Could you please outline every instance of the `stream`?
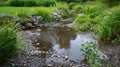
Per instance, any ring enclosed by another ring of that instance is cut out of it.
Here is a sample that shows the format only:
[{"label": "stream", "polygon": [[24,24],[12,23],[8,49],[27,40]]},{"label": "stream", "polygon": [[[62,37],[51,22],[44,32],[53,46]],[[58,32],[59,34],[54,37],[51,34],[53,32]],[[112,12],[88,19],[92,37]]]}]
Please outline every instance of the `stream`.
[{"label": "stream", "polygon": [[19,66],[30,67],[56,67],[61,66],[66,67],[74,67],[72,66],[81,67],[90,67],[83,62],[80,61],[84,60],[83,56],[81,55],[82,53],[81,48],[81,44],[88,41],[91,42],[93,42],[98,45],[98,41],[92,37],[90,33],[79,33],[73,30],[71,27],[67,26],[67,25],[71,25],[71,23],[66,25],[64,23],[63,25],[59,24],[52,24],[48,26],[44,24],[37,28],[28,29],[23,31],[21,36],[23,39],[27,44],[26,53],[21,56],[16,58],[12,60],[13,65],[19,67]]}]

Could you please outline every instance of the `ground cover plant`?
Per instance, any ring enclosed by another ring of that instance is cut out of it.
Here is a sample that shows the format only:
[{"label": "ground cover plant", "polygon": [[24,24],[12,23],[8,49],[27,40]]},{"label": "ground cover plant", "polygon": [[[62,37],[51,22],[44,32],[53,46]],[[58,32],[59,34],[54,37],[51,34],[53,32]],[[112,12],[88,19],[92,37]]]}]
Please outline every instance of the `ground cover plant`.
[{"label": "ground cover plant", "polygon": [[21,54],[25,48],[25,44],[24,46],[22,40],[19,39],[19,36],[20,34],[16,28],[16,25],[15,27],[13,23],[11,26],[11,22],[10,24],[7,24],[3,26],[0,26],[0,64],[4,65],[4,64],[9,62],[10,59],[18,55],[19,54]]}]

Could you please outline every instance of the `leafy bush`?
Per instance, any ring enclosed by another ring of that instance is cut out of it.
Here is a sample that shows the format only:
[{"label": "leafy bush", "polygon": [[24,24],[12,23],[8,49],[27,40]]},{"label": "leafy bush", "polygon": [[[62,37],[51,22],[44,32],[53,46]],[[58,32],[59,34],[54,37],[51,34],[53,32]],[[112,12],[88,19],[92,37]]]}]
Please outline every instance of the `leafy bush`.
[{"label": "leafy bush", "polygon": [[42,9],[37,9],[33,12],[37,11],[36,12],[35,14],[42,17],[46,23],[47,22],[48,22],[52,20],[51,13],[45,8],[40,8]]},{"label": "leafy bush", "polygon": [[111,7],[117,5],[119,5],[120,4],[120,0],[96,0],[102,2],[106,4]]},{"label": "leafy bush", "polygon": [[80,24],[85,23],[89,21],[89,16],[88,16],[85,14],[80,14],[75,20],[75,22]]},{"label": "leafy bush", "polygon": [[25,5],[26,6],[30,7],[33,6],[37,6],[37,2],[34,0],[26,0]]},{"label": "leafy bush", "polygon": [[108,8],[104,5],[102,4],[99,5],[95,5],[90,7],[90,13],[99,12],[100,13]]},{"label": "leafy bush", "polygon": [[61,6],[57,8],[60,10],[61,10],[63,18],[64,17],[65,18],[69,16],[70,14],[70,12],[68,11],[70,11],[68,7],[66,6]]},{"label": "leafy bush", "polygon": [[87,23],[83,23],[80,27],[79,29],[82,31],[85,31],[90,29],[91,27],[91,26],[90,22],[85,22]]},{"label": "leafy bush", "polygon": [[41,0],[37,1],[39,6],[44,6],[48,7],[51,6],[55,6],[56,5],[56,1],[54,0]]},{"label": "leafy bush", "polygon": [[72,2],[82,2],[86,0],[58,0],[56,1],[59,1],[70,2],[68,3]]},{"label": "leafy bush", "polygon": [[83,11],[83,6],[81,5],[77,5],[72,8],[77,12],[78,12],[82,13]]},{"label": "leafy bush", "polygon": [[1,27],[0,25],[0,64],[3,64],[7,62],[8,60],[9,62],[9,59],[21,53],[24,46],[21,44],[19,43],[21,42],[18,37],[19,34],[17,29],[16,28],[12,22],[12,25],[8,24],[10,25],[3,26]]},{"label": "leafy bush", "polygon": [[8,0],[7,3],[9,6],[29,6],[27,7],[34,6],[46,6],[47,7],[56,5],[56,1],[54,0]]},{"label": "leafy bush", "polygon": [[98,46],[92,42],[86,42],[80,45],[82,45],[81,51],[83,51],[83,54],[82,54],[87,62],[92,66],[90,67],[100,67],[101,63],[100,59],[99,58],[99,53]]},{"label": "leafy bush", "polygon": [[13,6],[24,6],[25,4],[25,0],[9,0],[7,1],[8,5]]},{"label": "leafy bush", "polygon": [[100,38],[100,40],[105,41],[111,41],[120,37],[120,19],[119,21],[120,15],[120,5],[119,7],[115,7],[111,9],[109,11],[108,10],[106,14],[105,12],[105,15],[102,20],[100,24],[98,26],[98,30],[97,28],[98,32],[99,33],[97,33]]}]

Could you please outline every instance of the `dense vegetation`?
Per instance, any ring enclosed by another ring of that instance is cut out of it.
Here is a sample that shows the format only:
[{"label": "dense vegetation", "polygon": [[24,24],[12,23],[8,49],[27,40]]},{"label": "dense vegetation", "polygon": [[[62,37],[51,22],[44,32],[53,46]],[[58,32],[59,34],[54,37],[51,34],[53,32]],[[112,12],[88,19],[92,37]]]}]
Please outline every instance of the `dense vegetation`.
[{"label": "dense vegetation", "polygon": [[20,6],[18,7],[22,6],[26,6],[28,7],[35,6],[44,6],[48,7],[51,6],[55,6],[56,5],[56,1],[54,0],[9,0],[5,1],[2,5],[3,6],[18,6],[16,7]]},{"label": "dense vegetation", "polygon": [[0,26],[0,66],[2,63],[2,65],[8,62],[10,58],[12,58],[18,55],[19,54],[21,54],[25,47],[25,46],[22,41],[19,37],[20,33],[19,32],[16,28],[16,26],[13,22],[12,24],[10,23],[8,24],[7,24]]}]

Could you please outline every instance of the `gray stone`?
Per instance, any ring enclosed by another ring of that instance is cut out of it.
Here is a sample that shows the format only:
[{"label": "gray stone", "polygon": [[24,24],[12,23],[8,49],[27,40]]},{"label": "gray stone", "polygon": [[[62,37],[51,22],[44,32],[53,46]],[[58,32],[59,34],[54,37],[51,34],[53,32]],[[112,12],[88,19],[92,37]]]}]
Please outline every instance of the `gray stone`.
[{"label": "gray stone", "polygon": [[27,27],[32,27],[32,23],[27,23]]}]

